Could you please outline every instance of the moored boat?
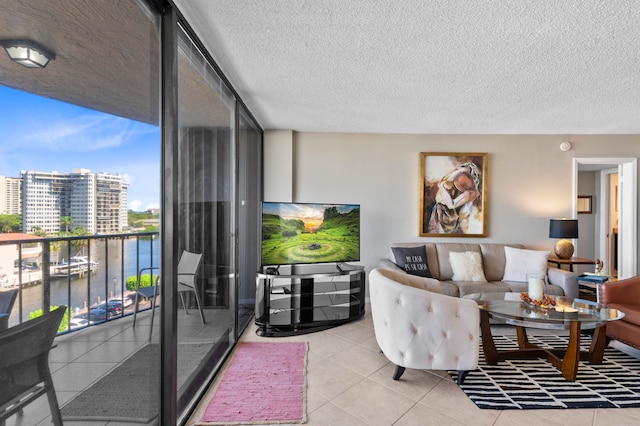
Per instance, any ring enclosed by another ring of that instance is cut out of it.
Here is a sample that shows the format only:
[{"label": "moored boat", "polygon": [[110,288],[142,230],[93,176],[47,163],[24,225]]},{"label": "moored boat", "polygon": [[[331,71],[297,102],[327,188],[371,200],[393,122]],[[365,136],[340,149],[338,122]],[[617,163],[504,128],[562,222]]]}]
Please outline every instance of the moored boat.
[{"label": "moored boat", "polygon": [[86,256],[74,256],[69,259],[69,262],[64,261],[51,267],[51,277],[65,277],[69,275],[78,275],[82,276],[88,272],[95,273],[98,267],[98,262],[89,260]]}]

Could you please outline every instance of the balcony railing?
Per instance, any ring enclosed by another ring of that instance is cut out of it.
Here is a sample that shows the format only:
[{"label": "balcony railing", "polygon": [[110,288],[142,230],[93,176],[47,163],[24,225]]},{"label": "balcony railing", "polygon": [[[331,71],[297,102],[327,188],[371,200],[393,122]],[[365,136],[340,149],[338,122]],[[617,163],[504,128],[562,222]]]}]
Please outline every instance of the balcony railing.
[{"label": "balcony railing", "polygon": [[[159,266],[160,250],[158,232],[135,233],[11,240],[0,242],[0,284],[0,291],[16,287],[19,292],[9,320],[9,326],[24,322],[39,312],[47,312],[54,306],[66,305],[69,309],[64,332],[115,319],[133,313],[136,297],[131,284],[135,282],[139,270]],[[138,309],[144,309],[149,305],[142,299]],[[131,282],[127,289],[127,278]]]}]

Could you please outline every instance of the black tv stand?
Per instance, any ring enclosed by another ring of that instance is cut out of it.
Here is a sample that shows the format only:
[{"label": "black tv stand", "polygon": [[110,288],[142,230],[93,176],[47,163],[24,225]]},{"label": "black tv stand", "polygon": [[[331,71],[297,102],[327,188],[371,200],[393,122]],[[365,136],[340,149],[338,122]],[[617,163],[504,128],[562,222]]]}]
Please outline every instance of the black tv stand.
[{"label": "black tv stand", "polygon": [[284,266],[275,270],[268,268],[257,274],[257,281],[255,315],[256,333],[261,336],[287,336],[318,331],[337,326],[360,318],[364,315],[365,287],[365,269],[361,266],[342,264],[324,264],[322,265],[298,265]]},{"label": "black tv stand", "polygon": [[279,271],[280,265],[273,267],[266,267],[265,269],[265,273],[273,275],[279,275]]},{"label": "black tv stand", "polygon": [[343,272],[341,271],[350,270],[351,266],[347,265],[346,263],[340,262],[341,263],[337,263],[336,266],[337,270]]}]

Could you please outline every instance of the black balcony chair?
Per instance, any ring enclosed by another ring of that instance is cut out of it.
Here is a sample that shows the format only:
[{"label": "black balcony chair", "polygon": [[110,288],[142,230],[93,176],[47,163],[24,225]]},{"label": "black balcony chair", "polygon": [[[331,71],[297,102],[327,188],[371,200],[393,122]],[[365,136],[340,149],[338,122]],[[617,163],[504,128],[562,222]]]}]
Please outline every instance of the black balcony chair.
[{"label": "black balcony chair", "polygon": [[18,289],[12,289],[10,290],[0,291],[0,332],[8,327],[8,320],[14,305],[16,298],[18,294]]},{"label": "black balcony chair", "polygon": [[23,407],[29,404],[44,394],[47,395],[53,422],[57,426],[63,424],[49,367],[48,357],[59,326],[66,310],[66,306],[61,306],[50,313],[0,332],[0,426],[4,426],[6,419],[16,413],[21,416]]},{"label": "black balcony chair", "polygon": [[[152,271],[159,270],[159,267],[147,267],[149,268],[144,268],[139,271],[137,276],[135,292],[134,313],[133,326],[135,327],[137,318],[137,314],[139,310],[139,298],[142,296],[151,302],[151,310],[152,312],[149,339],[151,340],[152,335],[156,301],[160,291],[160,276],[157,275],[154,283]],[[141,277],[146,273],[150,274],[150,286],[140,287]]]}]

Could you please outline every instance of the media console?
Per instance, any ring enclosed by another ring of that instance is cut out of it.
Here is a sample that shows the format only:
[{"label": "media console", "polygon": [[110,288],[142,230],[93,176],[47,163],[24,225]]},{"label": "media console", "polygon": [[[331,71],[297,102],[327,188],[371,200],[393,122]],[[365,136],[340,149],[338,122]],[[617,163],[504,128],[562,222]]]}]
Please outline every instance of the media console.
[{"label": "media console", "polygon": [[276,269],[270,268],[257,273],[256,303],[255,310],[255,323],[258,327],[256,333],[261,336],[287,336],[308,333],[322,330],[346,323],[362,317],[365,312],[364,306],[365,298],[365,267],[343,264],[322,265],[299,265],[281,266]]}]

